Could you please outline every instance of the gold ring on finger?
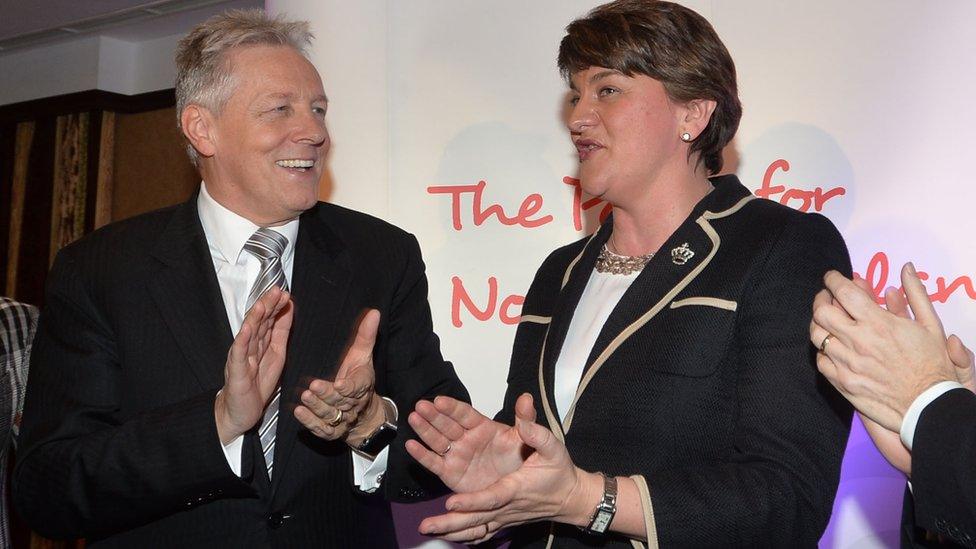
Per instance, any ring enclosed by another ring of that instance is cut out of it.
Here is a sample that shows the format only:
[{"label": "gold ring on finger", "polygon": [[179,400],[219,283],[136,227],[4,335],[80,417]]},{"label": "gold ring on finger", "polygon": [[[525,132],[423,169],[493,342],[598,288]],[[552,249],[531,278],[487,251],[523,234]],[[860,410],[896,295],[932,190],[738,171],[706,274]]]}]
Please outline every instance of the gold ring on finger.
[{"label": "gold ring on finger", "polygon": [[336,417],[329,421],[329,425],[334,427],[338,425],[341,421],[343,416],[343,411],[338,409]]},{"label": "gold ring on finger", "polygon": [[451,451],[452,447],[452,443],[450,441],[446,449],[442,452],[439,454],[442,458],[444,456]]},{"label": "gold ring on finger", "polygon": [[824,337],[824,338],[819,348],[820,353],[825,354],[826,354],[826,350],[829,342],[832,336],[833,335],[828,333],[828,335]]}]

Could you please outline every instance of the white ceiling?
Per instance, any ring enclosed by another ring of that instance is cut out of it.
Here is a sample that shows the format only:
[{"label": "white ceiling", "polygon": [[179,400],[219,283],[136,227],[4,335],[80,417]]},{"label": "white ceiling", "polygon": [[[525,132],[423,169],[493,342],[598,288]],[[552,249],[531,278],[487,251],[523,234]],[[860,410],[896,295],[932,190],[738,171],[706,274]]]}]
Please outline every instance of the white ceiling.
[{"label": "white ceiling", "polygon": [[83,34],[97,34],[129,41],[141,41],[185,32],[211,15],[233,8],[263,7],[265,0],[10,0],[0,0],[0,52],[74,38]]}]

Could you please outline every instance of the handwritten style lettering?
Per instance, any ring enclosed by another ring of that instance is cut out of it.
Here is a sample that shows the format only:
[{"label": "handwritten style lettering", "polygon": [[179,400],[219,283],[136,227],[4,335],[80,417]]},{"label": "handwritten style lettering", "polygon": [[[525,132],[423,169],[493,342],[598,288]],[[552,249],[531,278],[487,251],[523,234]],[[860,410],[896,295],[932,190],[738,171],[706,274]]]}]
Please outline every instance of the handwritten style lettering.
[{"label": "handwritten style lettering", "polygon": [[[780,204],[791,206],[803,212],[808,212],[812,206],[816,212],[822,211],[825,203],[831,199],[845,194],[846,190],[842,187],[836,187],[825,192],[819,185],[812,191],[796,188],[787,188],[783,185],[772,185],[773,176],[778,169],[788,173],[790,166],[789,162],[784,159],[779,159],[772,162],[767,168],[763,177],[762,186],[755,190],[755,195],[761,198],[773,199],[773,195],[783,194],[779,199]],[[791,205],[790,201],[795,199],[800,201],[799,207]]]},{"label": "handwritten style lettering", "polygon": [[[479,308],[468,293],[460,277],[454,275],[452,279],[452,314],[452,324],[458,328],[462,327],[461,308],[463,304],[467,312],[477,320],[485,323],[494,316],[498,302],[498,282],[496,277],[488,277],[488,298],[484,308]],[[505,297],[497,307],[499,320],[504,324],[512,325],[519,323],[521,306],[524,302],[524,296],[513,294]],[[517,307],[518,311],[512,312],[513,307]]]},{"label": "handwritten style lettering", "polygon": [[600,223],[606,220],[612,210],[612,205],[599,198],[592,198],[582,202],[582,190],[579,178],[567,177],[563,177],[563,182],[574,187],[573,204],[573,218],[574,228],[578,231],[583,230],[582,219],[582,213],[601,204],[604,205],[600,212],[599,219]]},{"label": "handwritten style lettering", "polygon": [[[863,278],[868,281],[871,286],[876,301],[880,304],[884,303],[884,291],[889,287],[890,265],[888,256],[883,252],[877,252],[872,257],[869,262]],[[958,291],[962,290],[965,296],[972,300],[976,300],[976,289],[971,278],[967,276],[960,276],[955,278],[950,282],[946,277],[940,276],[935,278],[935,291],[929,294],[930,301],[944,303]],[[918,274],[921,281],[928,281],[931,277],[929,273],[919,270]],[[898,290],[904,291],[899,285]]]},{"label": "handwritten style lettering", "polygon": [[518,225],[527,228],[537,227],[550,223],[553,219],[553,215],[546,215],[534,219],[530,218],[539,213],[543,205],[543,197],[537,193],[530,194],[522,202],[517,214],[513,217],[508,216],[500,204],[491,204],[483,209],[483,196],[487,182],[482,180],[474,185],[463,185],[429,186],[426,191],[430,194],[450,194],[452,202],[452,221],[454,230],[458,231],[462,230],[461,196],[467,194],[472,194],[472,219],[475,226],[480,226],[493,215],[505,226]]}]

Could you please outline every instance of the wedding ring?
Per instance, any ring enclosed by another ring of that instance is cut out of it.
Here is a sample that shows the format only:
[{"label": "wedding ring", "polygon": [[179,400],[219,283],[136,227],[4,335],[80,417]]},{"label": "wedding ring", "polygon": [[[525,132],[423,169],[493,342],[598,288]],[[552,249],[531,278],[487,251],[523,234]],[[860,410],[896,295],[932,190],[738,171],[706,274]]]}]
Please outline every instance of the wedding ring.
[{"label": "wedding ring", "polygon": [[451,451],[452,447],[452,443],[449,442],[449,443],[446,449],[442,452],[439,454],[442,458],[444,456]]},{"label": "wedding ring", "polygon": [[343,412],[342,410],[338,410],[336,417],[329,421],[329,425],[334,427],[338,425],[341,421],[342,420]]},{"label": "wedding ring", "polygon": [[828,333],[828,334],[823,340],[819,348],[820,353],[825,354],[826,354],[826,349],[830,339],[831,339],[832,335]]}]

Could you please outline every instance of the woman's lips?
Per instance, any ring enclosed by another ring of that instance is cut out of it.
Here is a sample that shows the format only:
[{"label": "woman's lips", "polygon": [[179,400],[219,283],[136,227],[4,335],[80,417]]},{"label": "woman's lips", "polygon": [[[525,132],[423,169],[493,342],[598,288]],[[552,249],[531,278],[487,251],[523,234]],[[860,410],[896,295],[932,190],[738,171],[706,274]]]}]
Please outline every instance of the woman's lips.
[{"label": "woman's lips", "polygon": [[594,140],[588,139],[580,139],[575,141],[575,143],[578,153],[580,162],[584,161],[590,156],[598,150],[603,148],[602,144]]}]

